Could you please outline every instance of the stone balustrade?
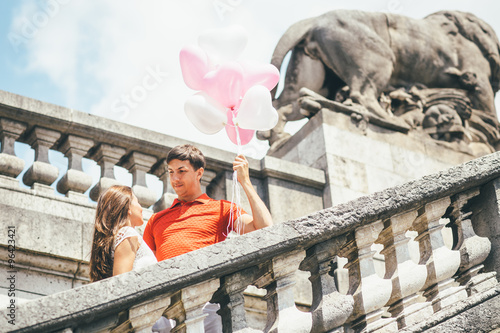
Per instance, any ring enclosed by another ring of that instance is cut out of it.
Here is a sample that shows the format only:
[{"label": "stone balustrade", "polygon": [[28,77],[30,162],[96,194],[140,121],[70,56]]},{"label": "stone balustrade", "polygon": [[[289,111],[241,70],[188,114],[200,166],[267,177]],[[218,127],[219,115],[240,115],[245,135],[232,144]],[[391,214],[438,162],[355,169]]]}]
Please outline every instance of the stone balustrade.
[{"label": "stone balustrade", "polygon": [[[49,195],[62,194],[74,202],[87,203],[89,196],[92,201],[96,201],[100,194],[109,187],[120,182],[115,175],[115,167],[123,167],[133,176],[131,186],[143,207],[160,210],[169,206],[175,196],[169,185],[165,159],[168,152],[171,148],[186,141],[126,124],[61,107],[6,92],[0,90],[0,183],[15,188],[17,182],[21,181],[36,193]],[[275,218],[283,221],[309,212],[302,211],[286,210],[273,204],[286,186],[296,192],[291,198],[307,193],[305,197],[300,199],[312,201],[315,210],[323,208],[322,190],[325,185],[324,171],[269,157],[260,161],[249,158],[252,180],[262,198],[268,203]],[[215,199],[231,198],[232,164],[235,154],[199,144],[195,144],[205,153],[207,165],[201,186]],[[35,151],[35,160],[32,165],[25,166],[25,161],[16,155],[14,147],[16,142],[29,145]],[[49,150],[59,151],[67,157],[68,163],[67,173],[60,177],[58,168],[49,162]],[[83,171],[81,162],[85,159],[94,161],[101,169],[100,179],[92,181],[91,176]],[[163,184],[163,194],[158,194],[145,183],[147,174]],[[24,171],[21,179],[15,179]]]},{"label": "stone balustrade", "polygon": [[[14,301],[15,308],[0,309],[0,332],[147,332],[161,314],[177,322],[173,332],[202,332],[204,315],[202,309],[207,301],[218,303],[225,332],[383,332],[441,330],[465,331],[472,325],[480,332],[500,325],[500,319],[497,315],[479,316],[484,312],[496,314],[500,308],[500,289],[497,278],[500,268],[500,152],[495,153],[437,173],[329,208],[323,207],[323,192],[326,183],[324,171],[271,157],[250,161],[252,182],[270,209],[276,224],[272,226],[135,271],[86,285],[87,265],[95,200],[101,192],[118,181],[114,172],[118,165],[130,172],[134,191],[148,214],[166,208],[175,196],[169,185],[165,157],[170,148],[185,141],[169,136],[0,91],[0,193],[1,229],[4,234],[11,225],[16,231],[16,264],[9,269],[7,233],[0,240],[0,268],[5,274],[14,268],[16,273],[57,274],[70,281],[70,289],[53,284],[50,291],[38,292],[38,298],[26,302]],[[219,199],[231,198],[233,154],[197,144],[207,156],[207,168],[201,184],[210,196]],[[249,288],[258,288],[264,295],[267,317],[259,327],[250,320],[246,298]],[[299,308],[304,302],[296,287],[299,274],[309,274],[311,302]],[[57,150],[68,158],[68,170],[63,176],[49,160],[49,150]],[[28,166],[15,152],[15,142],[27,144],[35,151],[34,163]],[[96,182],[82,170],[82,162],[87,158],[100,165],[101,175]],[[155,176],[163,185],[162,195],[155,194],[146,183],[146,175]],[[375,256],[385,258],[382,272],[376,263]],[[340,278],[340,269],[348,269],[347,282]],[[18,285],[16,292],[37,292]],[[451,234],[451,243],[443,235],[445,230]]]},{"label": "stone balustrade", "polygon": [[[15,327],[8,324],[9,310],[0,311],[0,330],[20,332],[63,332],[148,331],[161,314],[177,321],[175,332],[203,332],[203,305],[210,300],[219,304],[225,332],[373,332],[422,331],[429,328],[444,331],[452,331],[444,325],[457,318],[453,331],[465,331],[470,324],[480,331],[500,325],[500,318],[496,315],[479,315],[486,305],[492,314],[499,309],[500,289],[496,276],[500,269],[500,153],[498,152],[423,178],[267,228],[161,262],[143,269],[17,305]],[[243,293],[251,285],[266,290],[267,316],[265,327],[251,327],[247,324]],[[309,311],[299,311],[296,306],[293,275],[299,270],[310,272],[313,300]],[[338,257],[348,258],[349,284],[347,293],[341,294],[335,279]],[[378,272],[374,264],[374,244],[382,244],[381,254],[385,257],[385,272]],[[452,229],[452,243],[449,247],[443,238],[443,228]],[[465,312],[476,312],[466,320],[460,316]]]}]

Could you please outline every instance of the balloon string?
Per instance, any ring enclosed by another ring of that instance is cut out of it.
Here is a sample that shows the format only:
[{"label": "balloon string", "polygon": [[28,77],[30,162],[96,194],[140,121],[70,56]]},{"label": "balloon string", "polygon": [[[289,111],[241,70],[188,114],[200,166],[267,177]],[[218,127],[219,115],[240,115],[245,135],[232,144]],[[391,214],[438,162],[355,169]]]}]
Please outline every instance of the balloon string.
[{"label": "balloon string", "polygon": [[[242,234],[243,230],[243,226],[241,220],[241,201],[240,188],[238,182],[237,175],[237,171],[233,171],[233,175],[232,194],[230,212],[230,222],[228,225],[228,229],[230,225],[233,225],[233,230],[238,234]],[[241,141],[239,133],[238,128],[234,114],[233,115],[233,123],[235,127],[238,150],[237,151],[237,155],[242,154],[241,145]],[[230,229],[226,231],[229,234]],[[236,222],[234,220],[236,214]]]},{"label": "balloon string", "polygon": [[[240,189],[237,178],[237,173],[235,170],[233,173],[233,180],[232,193],[230,213],[230,223],[234,225],[232,229],[238,234],[242,234],[243,230],[243,226],[241,220],[241,212],[240,201],[241,203]],[[228,234],[229,232],[231,230],[228,230]]]},{"label": "balloon string", "polygon": [[233,118],[233,123],[235,127],[237,142],[237,153],[238,155],[242,154],[242,148],[241,141],[238,124],[237,125],[235,114],[234,116],[234,113],[232,114]]}]

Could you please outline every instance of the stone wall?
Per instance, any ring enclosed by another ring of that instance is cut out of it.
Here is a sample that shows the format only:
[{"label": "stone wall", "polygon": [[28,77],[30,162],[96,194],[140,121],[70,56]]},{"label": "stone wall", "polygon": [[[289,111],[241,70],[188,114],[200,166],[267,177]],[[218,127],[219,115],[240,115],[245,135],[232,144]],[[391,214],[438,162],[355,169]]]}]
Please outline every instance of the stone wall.
[{"label": "stone wall", "polygon": [[327,109],[323,109],[313,117],[279,149],[273,152],[272,156],[325,170],[327,177],[327,185],[324,192],[325,207],[329,207],[368,194],[401,184],[470,160],[475,158],[465,144],[451,143],[435,140],[425,133],[413,132],[406,134],[392,130],[385,129],[377,125],[360,122],[349,115]]}]

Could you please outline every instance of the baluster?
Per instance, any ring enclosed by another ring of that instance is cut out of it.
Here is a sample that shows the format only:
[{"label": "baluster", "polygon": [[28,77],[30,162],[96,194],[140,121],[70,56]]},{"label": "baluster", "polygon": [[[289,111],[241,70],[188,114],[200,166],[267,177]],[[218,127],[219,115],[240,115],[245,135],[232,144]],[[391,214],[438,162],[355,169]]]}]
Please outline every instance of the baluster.
[{"label": "baluster", "polygon": [[152,327],[160,318],[167,307],[170,303],[170,297],[167,295],[162,295],[133,306],[129,310],[129,320],[133,328],[135,333],[144,332],[151,332]]},{"label": "baluster", "polygon": [[308,250],[306,258],[302,263],[299,269],[310,271],[311,275],[309,278],[312,284],[312,289],[313,299],[311,307],[313,326],[311,332],[326,332],[331,330],[344,324],[348,317],[352,314],[354,305],[354,298],[350,295],[343,295],[338,292],[334,281],[332,264],[336,261],[336,256],[340,248],[345,242],[345,237],[340,237],[317,244]]},{"label": "baluster", "polygon": [[0,161],[0,181],[3,183],[7,183],[13,186],[18,186],[19,184],[15,178],[21,173],[24,168],[25,163],[24,160],[16,156],[14,147],[15,145],[15,141],[23,134],[26,129],[26,125],[22,123],[8,119],[0,118],[0,138],[1,142]]},{"label": "baluster", "polygon": [[153,165],[157,161],[156,157],[148,155],[138,152],[132,152],[127,158],[123,164],[124,167],[128,169],[131,173],[133,178],[132,188],[140,204],[145,208],[149,207],[155,203],[157,199],[155,193],[148,188],[146,182],[146,175],[150,170]]},{"label": "baluster", "polygon": [[59,174],[59,171],[57,167],[50,164],[48,156],[49,150],[60,137],[60,133],[56,131],[39,127],[34,127],[29,134],[27,138],[27,142],[35,151],[35,160],[33,164],[26,172],[23,177],[23,182],[28,186],[37,191],[49,194],[54,194],[54,189],[50,185],[56,180]]},{"label": "baluster", "polygon": [[496,272],[483,273],[479,273],[484,267],[483,262],[488,256],[491,250],[491,243],[488,238],[479,236],[475,233],[470,216],[471,218],[472,213],[469,202],[480,193],[479,189],[475,189],[464,193],[460,193],[452,197],[452,206],[453,210],[449,214],[451,226],[458,238],[455,248],[460,250],[461,262],[457,280],[462,286],[466,286],[466,290],[469,296],[475,293],[481,292],[492,288],[497,284],[496,277]]},{"label": "baluster", "polygon": [[424,287],[424,295],[432,306],[434,312],[438,312],[442,308],[467,297],[464,287],[458,287],[456,282],[452,278],[457,271],[460,265],[460,252],[448,249],[445,245],[441,231],[444,226],[439,221],[444,215],[450,204],[450,198],[447,197],[442,199],[426,204],[424,210],[414,223],[413,229],[419,233],[415,240],[419,242],[420,254],[420,264],[425,264],[427,269],[427,278]]},{"label": "baluster", "polygon": [[176,326],[170,331],[173,333],[181,332],[194,333],[200,333],[204,332],[204,320],[207,314],[203,313],[203,308],[219,287],[219,279],[211,279],[198,284],[186,287],[171,296],[171,302],[166,311],[167,317],[176,320]]},{"label": "baluster", "polygon": [[[130,332],[132,329],[130,323],[128,319],[128,311],[121,311],[119,312],[113,312],[106,316],[101,318],[95,319],[95,314],[91,313],[84,323],[78,323],[78,327],[74,327],[72,324],[74,332],[91,332],[95,333],[114,332]],[[58,333],[62,333],[66,331],[56,331]]]},{"label": "baluster", "polygon": [[96,201],[102,193],[110,187],[114,185],[120,185],[120,182],[115,178],[114,171],[114,167],[118,162],[123,155],[125,154],[126,150],[120,147],[114,146],[107,144],[100,144],[97,148],[92,154],[91,158],[96,161],[101,168],[101,177],[94,187],[91,190],[89,194],[92,200]]},{"label": "baluster", "polygon": [[471,217],[475,230],[480,235],[487,236],[491,243],[491,250],[489,255],[483,263],[486,271],[495,271],[497,275],[497,280],[500,275],[500,189],[500,178],[496,178],[481,187],[480,195],[476,199],[471,202],[473,213]]},{"label": "baluster", "polygon": [[348,263],[345,265],[349,272],[349,294],[353,295],[354,299],[354,310],[351,317],[353,321],[352,325],[353,329],[358,330],[366,329],[367,331],[371,331],[383,328],[386,331],[397,331],[397,324],[393,318],[387,319],[382,318],[383,311],[382,308],[389,300],[392,292],[392,281],[389,279],[382,279],[376,273],[373,258],[375,251],[371,251],[371,247],[383,228],[383,224],[380,220],[370,224],[356,229],[353,236],[350,240],[341,250],[339,255],[348,259]]},{"label": "baluster", "polygon": [[277,256],[271,260],[268,274],[264,274],[255,284],[258,287],[267,289],[266,299],[268,312],[266,329],[263,331],[270,332],[310,332],[312,325],[312,318],[310,313],[302,312],[296,308],[295,304],[293,288],[295,284],[295,274],[298,270],[300,263],[305,258],[305,252],[300,250]]},{"label": "baluster", "polygon": [[419,265],[413,262],[410,255],[410,250],[408,246],[409,239],[405,234],[412,226],[418,215],[418,211],[410,211],[410,212],[394,216],[385,222],[385,228],[382,232],[380,238],[380,243],[384,245],[384,249],[380,252],[385,256],[386,278],[392,279],[392,293],[388,302],[389,308],[388,310],[397,321],[399,329],[408,326],[432,315],[432,310],[424,303],[418,303],[418,292],[424,286],[427,276],[427,270],[425,265]]},{"label": "baluster", "polygon": [[202,191],[206,193],[206,189],[207,187],[217,175],[216,172],[215,172],[211,170],[205,169],[202,177],[200,182]]},{"label": "baluster", "polygon": [[57,189],[61,194],[65,194],[68,198],[72,198],[84,200],[88,200],[84,193],[89,189],[92,184],[92,177],[89,175],[83,172],[82,165],[82,159],[87,153],[89,149],[93,146],[94,142],[89,139],[80,137],[73,135],[68,135],[65,140],[60,146],[59,149],[68,159],[68,169],[65,175],[60,180],[57,185]]},{"label": "baluster", "polygon": [[171,186],[170,187],[168,168],[165,158],[156,165],[152,171],[152,173],[158,177],[162,181],[163,185],[163,193],[159,200],[154,204],[153,211],[156,212],[169,208],[177,196]]},{"label": "baluster", "polygon": [[223,328],[223,333],[240,332],[259,332],[259,331],[249,328],[247,323],[246,314],[244,303],[245,302],[244,291],[255,279],[256,274],[258,270],[256,266],[246,269],[221,278],[221,286],[212,299],[221,305],[219,312],[222,318]]}]

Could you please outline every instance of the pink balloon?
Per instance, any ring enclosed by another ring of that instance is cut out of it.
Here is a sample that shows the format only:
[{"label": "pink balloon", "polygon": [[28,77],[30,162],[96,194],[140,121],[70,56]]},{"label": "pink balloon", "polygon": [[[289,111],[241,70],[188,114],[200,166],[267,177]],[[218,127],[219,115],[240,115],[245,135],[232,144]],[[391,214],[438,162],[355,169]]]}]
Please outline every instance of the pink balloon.
[{"label": "pink balloon", "polygon": [[203,78],[209,71],[209,65],[207,56],[204,50],[199,47],[195,45],[190,45],[181,49],[179,56],[180,62],[181,71],[183,76],[184,81],[188,87],[194,90],[201,90],[203,87]]},{"label": "pink balloon", "polygon": [[223,64],[216,69],[207,73],[203,79],[203,90],[210,96],[219,102],[219,103],[228,108],[235,108],[240,104],[243,94],[242,86],[243,84],[243,69],[238,63],[234,62]]},{"label": "pink balloon", "polygon": [[[252,139],[254,135],[255,131],[254,130],[242,129],[234,125],[232,117],[233,111],[227,111],[227,125],[225,126],[226,132],[229,138],[234,144],[239,145],[245,145],[249,143]],[[240,140],[240,143],[238,143],[238,135]]]},{"label": "pink balloon", "polygon": [[279,81],[280,78],[279,71],[274,65],[270,64],[264,64],[258,63],[246,62],[241,64],[244,71],[244,82],[243,87],[244,93],[253,86],[260,85],[266,87],[269,91],[273,89]]}]

